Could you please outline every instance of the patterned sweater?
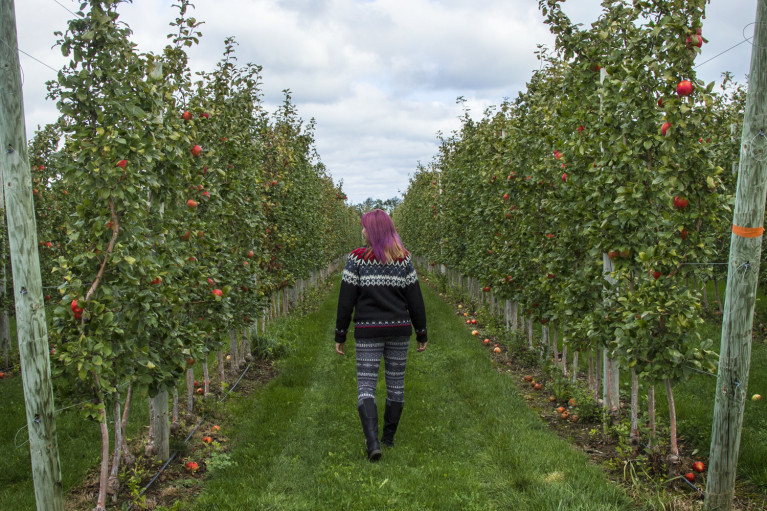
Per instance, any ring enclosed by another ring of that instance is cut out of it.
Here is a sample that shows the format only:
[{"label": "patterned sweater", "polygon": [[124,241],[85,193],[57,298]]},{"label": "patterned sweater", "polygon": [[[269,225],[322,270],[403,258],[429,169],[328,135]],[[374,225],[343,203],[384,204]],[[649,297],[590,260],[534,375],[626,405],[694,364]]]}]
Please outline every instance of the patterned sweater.
[{"label": "patterned sweater", "polygon": [[424,304],[417,276],[410,255],[402,259],[383,263],[376,259],[374,255],[365,256],[367,249],[363,247],[350,252],[344,267],[338,303],[335,336],[335,342],[341,343],[345,342],[349,324],[354,310],[355,338],[372,338],[390,336],[408,337],[412,334],[411,321],[419,342],[427,342],[426,317]]}]

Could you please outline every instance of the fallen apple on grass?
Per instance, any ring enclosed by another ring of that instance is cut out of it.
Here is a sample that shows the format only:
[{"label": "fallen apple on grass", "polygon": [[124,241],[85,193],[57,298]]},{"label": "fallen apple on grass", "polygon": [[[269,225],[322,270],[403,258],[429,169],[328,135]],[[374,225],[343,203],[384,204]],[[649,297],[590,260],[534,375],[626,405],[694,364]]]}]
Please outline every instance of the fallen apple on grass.
[{"label": "fallen apple on grass", "polygon": [[701,473],[705,471],[705,467],[704,463],[700,461],[697,461],[693,463],[692,468],[694,472]]},{"label": "fallen apple on grass", "polygon": [[198,471],[199,467],[197,463],[193,461],[192,461],[185,463],[185,468],[187,472],[192,473],[194,473]]}]

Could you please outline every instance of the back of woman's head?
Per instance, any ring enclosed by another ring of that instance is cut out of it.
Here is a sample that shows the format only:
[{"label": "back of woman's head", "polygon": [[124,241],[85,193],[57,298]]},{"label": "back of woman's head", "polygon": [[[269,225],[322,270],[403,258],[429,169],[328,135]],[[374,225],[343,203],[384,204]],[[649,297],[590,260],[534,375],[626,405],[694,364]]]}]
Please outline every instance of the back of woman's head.
[{"label": "back of woman's head", "polygon": [[401,259],[405,257],[407,253],[396,230],[393,222],[387,213],[380,209],[375,209],[361,216],[361,224],[365,229],[369,242],[369,246],[377,259],[382,262],[388,262],[393,259]]}]

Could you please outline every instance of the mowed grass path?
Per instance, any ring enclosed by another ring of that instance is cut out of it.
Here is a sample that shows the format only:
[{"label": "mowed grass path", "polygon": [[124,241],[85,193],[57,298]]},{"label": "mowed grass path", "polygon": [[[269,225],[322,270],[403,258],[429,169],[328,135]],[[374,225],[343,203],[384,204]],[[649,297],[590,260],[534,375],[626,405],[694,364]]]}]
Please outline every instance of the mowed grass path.
[{"label": "mowed grass path", "polygon": [[[237,465],[216,474],[190,507],[196,510],[464,510],[616,510],[637,508],[586,456],[549,431],[526,405],[509,377],[494,370],[486,352],[444,302],[424,286],[430,341],[426,353],[416,353],[413,341],[407,367],[405,406],[394,449],[385,449],[381,461],[372,465],[364,457],[364,440],[357,411],[354,341],[349,335],[345,358],[334,353],[333,338],[338,283],[317,311],[291,322],[286,334],[292,336],[297,348],[292,356],[280,362],[280,375],[261,391],[230,405],[236,422],[230,426],[231,456]],[[381,370],[378,399],[381,422],[385,391]]]}]

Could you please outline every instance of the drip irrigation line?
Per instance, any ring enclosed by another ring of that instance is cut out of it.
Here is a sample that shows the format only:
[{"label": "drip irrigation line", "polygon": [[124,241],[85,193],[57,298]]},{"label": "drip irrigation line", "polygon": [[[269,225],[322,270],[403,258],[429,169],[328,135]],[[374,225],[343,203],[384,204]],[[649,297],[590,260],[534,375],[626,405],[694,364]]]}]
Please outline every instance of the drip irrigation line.
[{"label": "drip irrigation line", "polygon": [[[162,473],[177,456],[179,451],[174,451],[169,458],[141,491],[138,496],[143,496]],[[220,403],[224,401],[234,390],[253,364],[252,360],[244,370],[236,382],[218,402]],[[202,417],[184,440],[183,445],[187,444],[191,438],[208,416],[206,415]],[[127,510],[128,511],[132,511],[134,503],[131,503]]]}]

